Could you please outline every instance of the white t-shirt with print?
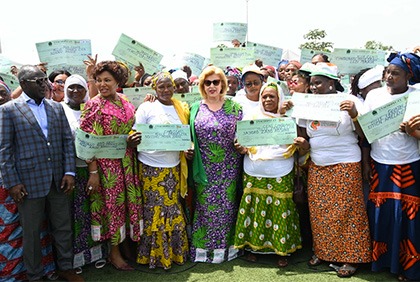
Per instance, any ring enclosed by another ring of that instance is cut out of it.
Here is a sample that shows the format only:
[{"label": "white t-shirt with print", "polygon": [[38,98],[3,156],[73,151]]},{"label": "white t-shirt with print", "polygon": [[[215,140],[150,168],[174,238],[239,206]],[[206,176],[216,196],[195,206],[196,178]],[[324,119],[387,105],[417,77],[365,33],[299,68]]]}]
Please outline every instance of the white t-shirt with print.
[{"label": "white t-shirt with print", "polygon": [[[324,121],[319,121],[299,119],[298,124],[300,126],[306,128],[307,133],[310,138],[309,142],[311,147],[310,152],[311,159],[317,166],[323,166],[334,165],[340,163],[352,163],[361,161],[361,151],[358,142],[358,137],[355,131],[355,126],[347,111],[341,111],[340,122]],[[355,105],[359,112],[363,106],[360,100],[356,97],[349,94],[348,96],[348,100],[352,100],[355,104]]]},{"label": "white t-shirt with print", "polygon": [[[419,150],[419,145],[417,139],[400,131],[397,131],[376,141],[371,144],[371,157],[376,161],[383,164],[393,165],[398,164],[405,164],[414,162],[420,159]],[[369,92],[366,98],[364,105],[366,111],[371,111],[403,96],[407,95],[411,92],[417,90],[413,87],[409,87],[406,92],[399,94],[392,95],[387,91],[387,87],[381,87],[383,88],[374,89]]]},{"label": "white t-shirt with print", "polygon": [[[157,100],[154,102],[146,102],[140,105],[136,112],[136,120],[133,128],[134,130],[137,124],[181,124],[179,117],[173,105],[164,105]],[[143,163],[150,166],[155,167],[174,167],[179,164],[180,160],[180,151],[139,151],[138,154],[138,159]]]}]

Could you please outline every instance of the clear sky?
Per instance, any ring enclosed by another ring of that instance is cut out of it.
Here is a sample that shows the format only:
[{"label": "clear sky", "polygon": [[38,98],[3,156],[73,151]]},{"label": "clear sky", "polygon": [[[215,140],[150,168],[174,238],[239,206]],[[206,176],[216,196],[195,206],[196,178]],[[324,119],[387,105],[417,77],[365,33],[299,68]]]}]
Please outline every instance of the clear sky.
[{"label": "clear sky", "polygon": [[39,63],[35,43],[61,39],[90,39],[92,43],[92,54],[98,54],[98,60],[115,59],[111,54],[122,32],[162,54],[169,57],[176,53],[190,52],[209,57],[209,48],[214,46],[212,39],[212,24],[218,22],[248,22],[248,40],[254,42],[286,49],[298,50],[299,45],[305,42],[303,35],[314,29],[326,30],[327,35],[324,41],[333,42],[335,48],[363,48],[365,43],[370,40],[393,46],[397,50],[404,50],[420,44],[420,24],[418,24],[418,11],[420,11],[420,0],[352,0],[348,1],[318,0],[283,1],[277,0],[216,0],[209,1],[195,0],[164,0],[146,1],[120,0],[116,1],[78,0],[62,1],[4,0],[2,4],[2,11],[0,17],[0,38],[3,55],[19,63]]}]

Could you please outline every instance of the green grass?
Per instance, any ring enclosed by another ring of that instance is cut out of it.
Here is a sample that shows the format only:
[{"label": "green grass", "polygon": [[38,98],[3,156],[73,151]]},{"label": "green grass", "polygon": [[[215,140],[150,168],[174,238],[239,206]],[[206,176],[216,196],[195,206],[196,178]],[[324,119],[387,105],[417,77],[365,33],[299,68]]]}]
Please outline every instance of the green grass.
[{"label": "green grass", "polygon": [[311,252],[306,250],[299,250],[288,258],[289,262],[289,266],[281,269],[276,266],[276,255],[259,255],[256,263],[249,262],[241,257],[229,262],[220,264],[198,263],[193,263],[189,262],[181,266],[174,265],[170,270],[166,271],[162,269],[149,269],[147,266],[131,264],[136,267],[136,271],[128,272],[118,271],[109,264],[102,269],[97,269],[92,265],[85,266],[82,274],[86,281],[174,281],[210,281],[221,282],[226,281],[230,282],[243,281],[291,281],[295,282],[308,281],[397,281],[396,276],[386,272],[377,273],[371,272],[369,264],[361,265],[354,276],[346,279],[337,277],[336,272],[326,264],[321,265],[315,268],[311,268],[307,266],[307,260],[311,257]]}]

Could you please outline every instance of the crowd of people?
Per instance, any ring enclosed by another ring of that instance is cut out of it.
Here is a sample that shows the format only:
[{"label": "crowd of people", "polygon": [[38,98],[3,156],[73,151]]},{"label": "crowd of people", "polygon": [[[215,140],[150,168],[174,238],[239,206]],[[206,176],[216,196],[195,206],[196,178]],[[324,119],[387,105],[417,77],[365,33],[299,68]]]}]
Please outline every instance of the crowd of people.
[{"label": "crowd of people", "polygon": [[[97,61],[97,56],[87,56],[85,74],[72,74],[63,69],[48,71],[45,64],[24,66],[13,70],[21,86],[13,91],[0,80],[0,205],[15,213],[12,219],[2,212],[0,220],[11,233],[1,236],[0,247],[19,239],[21,243],[11,245],[20,250],[15,257],[0,253],[22,265],[20,272],[11,270],[0,279],[40,281],[44,278],[82,281],[82,266],[93,263],[98,269],[109,263],[119,271],[134,271],[133,263],[168,269],[188,262],[221,263],[243,256],[254,263],[263,254],[276,254],[278,267],[288,267],[288,257],[299,249],[308,248],[314,252],[307,262],[309,268],[325,263],[335,264],[338,277],[352,277],[361,264],[371,264],[372,271],[389,270],[399,281],[420,280],[420,218],[417,213],[420,205],[420,112],[401,123],[400,130],[369,144],[358,121],[359,116],[415,91],[420,82],[420,57],[411,53],[394,53],[388,59],[389,65],[363,69],[352,77],[350,89],[340,104],[340,120],[336,122],[295,118],[297,136],[290,145],[244,146],[237,141],[236,126],[238,121],[283,118],[294,106],[288,96],[300,93],[318,95],[343,93],[339,70],[323,53],[317,54],[307,63],[283,60],[276,66],[266,66],[259,60],[248,66],[230,66],[223,69],[213,65],[206,66],[200,74],[193,74],[188,66],[148,74],[141,63],[135,68],[134,83],[128,84],[132,69],[117,61]],[[191,148],[184,151],[137,151],[143,135],[137,128],[142,124],[169,124],[190,125]],[[126,151],[122,158],[95,158],[83,160],[76,156],[75,142],[77,130],[98,136],[126,135]],[[124,94],[124,88],[150,86],[154,92],[136,109]],[[174,98],[174,93],[189,94],[193,85],[197,86],[202,99],[189,105]],[[307,202],[303,204],[293,201],[297,178],[307,186]],[[17,230],[21,233],[19,238],[9,235]]]}]

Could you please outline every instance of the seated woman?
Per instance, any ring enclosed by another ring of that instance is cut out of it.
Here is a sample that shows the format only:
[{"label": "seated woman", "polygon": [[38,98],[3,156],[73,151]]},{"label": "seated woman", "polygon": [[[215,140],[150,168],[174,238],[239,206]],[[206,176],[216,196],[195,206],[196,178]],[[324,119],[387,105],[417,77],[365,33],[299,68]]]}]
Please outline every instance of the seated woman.
[{"label": "seated woman", "polygon": [[[236,144],[237,150],[245,155],[244,162],[244,192],[241,200],[236,227],[234,247],[240,249],[245,248],[253,253],[274,254],[281,256],[278,261],[278,267],[284,267],[289,264],[285,257],[301,248],[301,240],[299,224],[299,216],[293,198],[294,159],[292,154],[288,154],[288,145],[276,145],[258,146],[247,148]],[[280,90],[275,82],[263,86],[261,90],[260,107],[256,110],[244,116],[244,120],[264,119],[280,117],[280,112],[281,99]],[[306,150],[301,153],[308,152],[309,144],[303,137],[297,137],[296,144]],[[247,259],[255,261],[257,257],[253,254],[249,254]]]},{"label": "seated woman", "polygon": [[[185,152],[173,151],[138,151],[138,158],[140,162],[140,174],[142,181],[142,193],[144,201],[144,233],[141,238],[137,260],[139,264],[149,264],[149,268],[161,267],[165,269],[171,268],[172,262],[180,265],[186,263],[188,252],[188,243],[185,216],[180,199],[186,195],[187,189],[187,170],[186,157],[192,159],[193,152],[192,149]],[[142,103],[136,113],[136,120],[135,125],[140,124],[188,124],[189,114],[188,105],[172,98],[175,88],[175,84],[169,72],[156,74],[152,81],[152,88],[156,91],[157,97],[156,101]]]}]

